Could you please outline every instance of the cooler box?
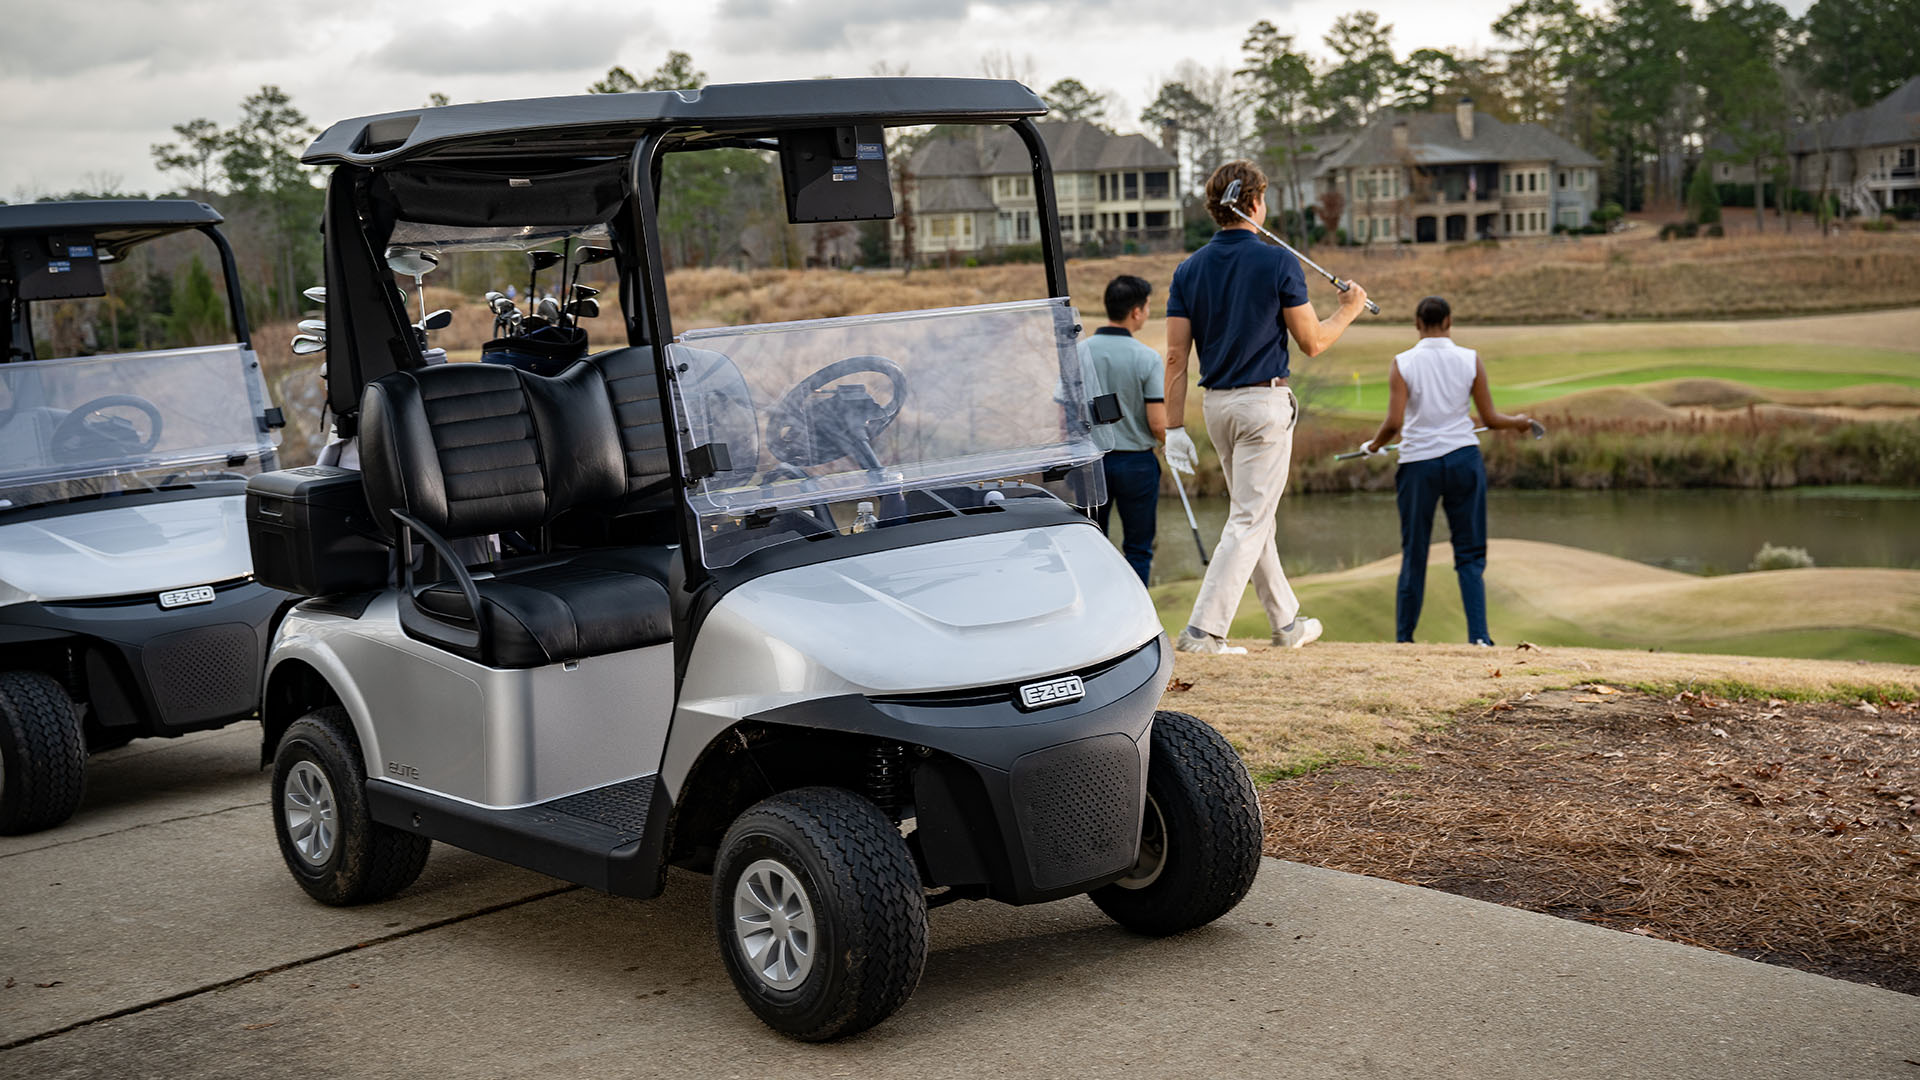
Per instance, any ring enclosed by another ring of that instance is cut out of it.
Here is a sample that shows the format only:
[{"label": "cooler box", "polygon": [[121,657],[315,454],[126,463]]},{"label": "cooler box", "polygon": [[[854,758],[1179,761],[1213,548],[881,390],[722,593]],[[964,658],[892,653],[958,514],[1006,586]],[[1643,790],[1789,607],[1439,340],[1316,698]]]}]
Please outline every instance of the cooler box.
[{"label": "cooler box", "polygon": [[246,496],[248,530],[255,578],[271,587],[307,596],[321,596],[383,588],[389,581],[389,547],[366,502],[359,472],[335,467],[316,465],[259,474],[248,481]]}]

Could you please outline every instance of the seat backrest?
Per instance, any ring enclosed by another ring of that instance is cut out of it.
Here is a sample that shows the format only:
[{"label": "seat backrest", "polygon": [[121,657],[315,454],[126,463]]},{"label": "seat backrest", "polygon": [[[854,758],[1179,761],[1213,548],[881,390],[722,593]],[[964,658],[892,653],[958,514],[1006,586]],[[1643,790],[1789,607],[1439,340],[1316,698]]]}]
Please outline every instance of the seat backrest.
[{"label": "seat backrest", "polygon": [[618,513],[632,513],[669,508],[674,505],[668,437],[651,346],[638,346],[612,350],[587,358],[586,362],[601,373],[617,427],[625,472],[625,493],[618,505]]},{"label": "seat backrest", "polygon": [[626,471],[607,387],[598,369],[581,363],[550,379],[504,366],[460,363],[390,373],[366,386],[360,412],[360,462],[369,503],[379,523],[392,535],[397,529],[389,511],[398,508],[449,539],[542,526],[564,510],[618,499],[626,489]]}]

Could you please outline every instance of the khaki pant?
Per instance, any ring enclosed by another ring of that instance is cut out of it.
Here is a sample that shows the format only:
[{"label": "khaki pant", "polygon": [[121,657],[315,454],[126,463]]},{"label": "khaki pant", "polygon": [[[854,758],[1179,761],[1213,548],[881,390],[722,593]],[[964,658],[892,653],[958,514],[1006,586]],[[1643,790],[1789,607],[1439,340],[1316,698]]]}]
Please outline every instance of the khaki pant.
[{"label": "khaki pant", "polygon": [[1225,638],[1249,577],[1275,631],[1294,621],[1300,605],[1284,574],[1275,548],[1276,512],[1288,476],[1293,435],[1298,416],[1298,404],[1289,388],[1264,385],[1204,393],[1203,412],[1206,428],[1221,461],[1230,496],[1229,515],[1199,591],[1189,624],[1210,634]]}]

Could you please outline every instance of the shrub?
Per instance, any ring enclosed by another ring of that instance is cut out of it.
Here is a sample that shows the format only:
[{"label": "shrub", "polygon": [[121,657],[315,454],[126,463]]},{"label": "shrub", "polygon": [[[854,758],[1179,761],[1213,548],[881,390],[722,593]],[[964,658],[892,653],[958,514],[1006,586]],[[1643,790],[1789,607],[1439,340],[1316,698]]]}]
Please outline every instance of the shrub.
[{"label": "shrub", "polygon": [[1705,231],[1705,235],[1709,237],[1725,237],[1725,232],[1724,227],[1717,222],[1708,226]]},{"label": "shrub", "polygon": [[1862,222],[1859,227],[1864,231],[1877,232],[1894,232],[1895,225],[1893,216],[1883,216],[1876,219]]},{"label": "shrub", "polygon": [[1749,566],[1749,570],[1758,571],[1809,568],[1815,566],[1815,561],[1805,548],[1789,546],[1776,546],[1769,542],[1764,542]]},{"label": "shrub", "polygon": [[1721,220],[1721,203],[1716,185],[1712,182],[1710,171],[1703,162],[1695,171],[1686,193],[1686,201],[1693,221],[1699,224],[1711,224]]},{"label": "shrub", "polygon": [[1603,230],[1613,222],[1619,220],[1624,214],[1623,209],[1619,203],[1610,201],[1597,208],[1591,216],[1593,221],[1601,226]]},{"label": "shrub", "polygon": [[1920,220],[1920,203],[1909,203],[1896,205],[1888,209],[1886,213],[1899,220],[1906,221]]}]

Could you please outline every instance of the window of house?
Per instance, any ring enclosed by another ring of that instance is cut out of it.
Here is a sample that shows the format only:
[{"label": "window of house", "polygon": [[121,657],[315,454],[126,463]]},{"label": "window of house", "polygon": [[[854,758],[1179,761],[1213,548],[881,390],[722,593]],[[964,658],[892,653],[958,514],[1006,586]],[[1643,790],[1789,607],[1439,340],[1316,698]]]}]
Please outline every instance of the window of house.
[{"label": "window of house", "polygon": [[1014,182],[1015,188],[1015,195],[1018,197],[1027,197],[1030,193],[1030,178],[1024,177],[1017,177]]},{"label": "window of house", "polygon": [[1558,171],[1557,182],[1558,188],[1565,190],[1568,186],[1568,173],[1564,170]]},{"label": "window of house", "polygon": [[1166,211],[1151,211],[1145,213],[1145,226],[1149,229],[1163,229],[1168,227],[1170,223],[1170,213]]},{"label": "window of house", "polygon": [[971,223],[972,219],[971,215],[964,215],[960,217],[961,230],[962,236],[971,237]]},{"label": "window of house", "polygon": [[1072,233],[1074,220],[1072,215],[1058,215],[1058,226],[1060,231],[1064,234],[1068,234]]},{"label": "window of house", "polygon": [[1149,199],[1164,199],[1170,197],[1170,184],[1169,173],[1165,171],[1152,171],[1144,174],[1145,197]]},{"label": "window of house", "polygon": [[1093,214],[1081,214],[1079,217],[1079,227],[1082,232],[1091,232],[1094,228],[1094,224],[1095,218]]},{"label": "window of house", "polygon": [[1091,200],[1095,195],[1095,175],[1082,173],[1078,178],[1078,190],[1081,198]]},{"label": "window of house", "polygon": [[1526,177],[1529,191],[1537,191],[1537,173],[1530,172],[1526,174]]},{"label": "window of house", "polygon": [[1378,219],[1376,230],[1376,235],[1387,238],[1392,238],[1395,232],[1395,226],[1394,219],[1388,217]]},{"label": "window of house", "polygon": [[1718,167],[1719,180],[1729,180],[1731,177],[1731,164],[1722,162]]},{"label": "window of house", "polygon": [[951,216],[945,215],[938,215],[929,217],[929,229],[930,235],[936,238],[950,238],[953,234],[953,220]]},{"label": "window of house", "polygon": [[1578,189],[1583,190],[1587,189],[1589,181],[1589,172],[1585,169],[1576,170],[1576,185]]},{"label": "window of house", "polygon": [[1126,212],[1126,228],[1133,231],[1139,227],[1139,213],[1135,211]]},{"label": "window of house", "polygon": [[1027,241],[1031,239],[1033,222],[1031,213],[1022,209],[1015,216],[1015,238],[1019,241]]},{"label": "window of house", "polygon": [[1513,232],[1512,213],[1507,213],[1503,215],[1503,232],[1508,233]]},{"label": "window of house", "polygon": [[1005,177],[996,178],[995,185],[995,194],[997,198],[1006,198],[1010,196],[1011,192],[1010,179]]},{"label": "window of house", "polygon": [[1123,174],[1124,196],[1127,200],[1134,200],[1139,198],[1140,182],[1140,174],[1130,172]]},{"label": "window of house", "polygon": [[1511,194],[1513,175],[1502,171],[1501,177],[1503,194]]}]

